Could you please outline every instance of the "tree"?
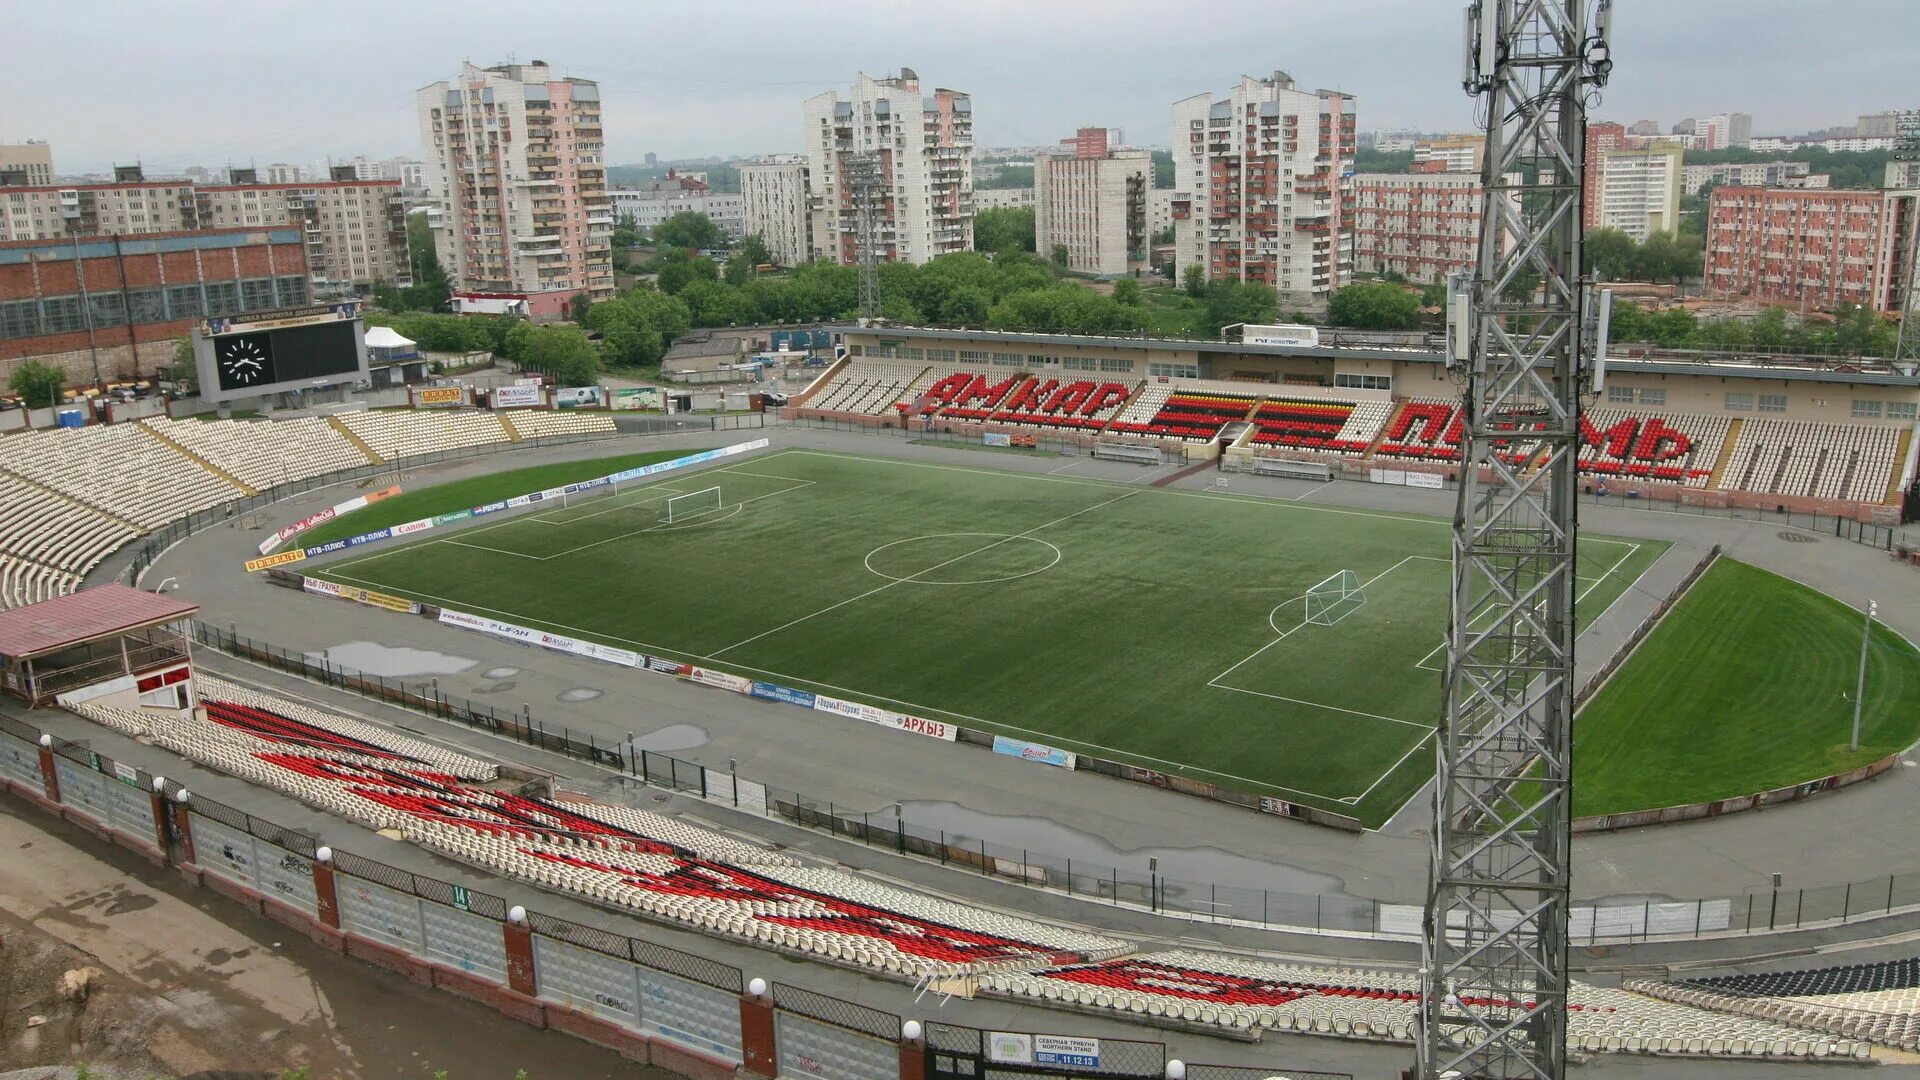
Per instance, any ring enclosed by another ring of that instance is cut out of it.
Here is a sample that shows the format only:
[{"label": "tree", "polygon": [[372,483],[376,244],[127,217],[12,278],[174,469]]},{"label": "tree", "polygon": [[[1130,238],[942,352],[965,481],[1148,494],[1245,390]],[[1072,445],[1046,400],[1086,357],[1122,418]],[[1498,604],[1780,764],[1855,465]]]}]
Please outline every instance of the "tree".
[{"label": "tree", "polygon": [[514,358],[520,365],[546,374],[561,386],[580,386],[590,384],[599,371],[598,353],[581,328],[568,324],[554,324],[543,326],[528,326],[528,331],[522,338],[522,355]]},{"label": "tree", "polygon": [[1448,288],[1445,282],[1437,281],[1426,284],[1422,287],[1419,304],[1423,307],[1443,307],[1447,299]]},{"label": "tree", "polygon": [[735,254],[746,256],[749,266],[753,267],[773,263],[773,256],[761,233],[752,233],[744,237],[735,247]]},{"label": "tree", "polygon": [[1676,307],[1657,313],[1649,318],[1650,336],[1654,343],[1663,347],[1678,348],[1692,344],[1697,328],[1697,320],[1693,313],[1683,308]]},{"label": "tree", "polygon": [[949,293],[939,311],[941,322],[951,325],[979,326],[985,324],[988,318],[991,301],[988,292],[976,287],[964,286]]},{"label": "tree", "polygon": [[1834,325],[1834,346],[1842,350],[1869,356],[1890,356],[1896,343],[1897,331],[1896,324],[1883,319],[1869,307],[1856,304],[1847,306],[1837,314]]},{"label": "tree", "polygon": [[1170,225],[1153,233],[1150,240],[1150,245],[1159,246],[1174,243],[1175,229]]},{"label": "tree", "polygon": [[1278,313],[1278,296],[1273,288],[1264,284],[1222,281],[1211,284],[1206,291],[1203,308],[1195,318],[1194,333],[1204,337],[1216,337],[1223,327],[1239,323],[1270,324],[1276,320]]},{"label": "tree", "polygon": [[1395,284],[1373,282],[1348,285],[1333,293],[1328,306],[1328,321],[1337,326],[1383,330],[1408,329],[1418,325],[1420,297]]},{"label": "tree", "polygon": [[1006,253],[1021,251],[1032,252],[1036,250],[1034,212],[1031,208],[992,208],[977,212],[974,220],[975,250],[980,251]]},{"label": "tree", "polygon": [[986,180],[976,180],[975,188],[986,190],[999,190],[1023,188],[1032,188],[1034,183],[1034,169],[1032,165],[1013,165],[1003,164],[994,167],[992,174]]},{"label": "tree", "polygon": [[722,275],[727,284],[741,285],[752,279],[757,263],[746,251],[735,251],[725,262]]},{"label": "tree", "polygon": [[65,375],[62,369],[34,360],[28,360],[21,363],[9,377],[9,385],[12,391],[19,396],[27,408],[45,408],[54,406],[60,402],[65,384]]},{"label": "tree", "polygon": [[703,256],[693,256],[685,249],[674,249],[667,254],[658,273],[659,289],[669,294],[677,294],[693,283],[699,281],[718,281],[719,274],[712,260]]},{"label": "tree", "polygon": [[1635,261],[1638,246],[1631,236],[1621,230],[1612,228],[1598,228],[1586,233],[1584,239],[1583,260],[1601,279],[1609,281],[1628,280],[1635,272]]},{"label": "tree", "polygon": [[725,233],[705,214],[692,211],[681,211],[669,217],[654,230],[653,239],[657,245],[700,250],[718,248],[725,245]]},{"label": "tree", "polygon": [[1754,319],[1750,328],[1751,343],[1755,348],[1769,351],[1784,349],[1789,339],[1786,308],[1769,306]]},{"label": "tree", "polygon": [[641,244],[642,235],[632,214],[623,212],[617,216],[611,239],[612,245],[617,252]]},{"label": "tree", "polygon": [[184,394],[196,393],[197,387],[197,371],[191,338],[182,337],[174,340],[173,358],[171,364],[159,377],[174,384],[174,388]]},{"label": "tree", "polygon": [[1114,282],[1112,296],[1115,301],[1124,305],[1136,305],[1142,303],[1142,289],[1140,283],[1134,278],[1121,278]]},{"label": "tree", "polygon": [[1152,150],[1150,153],[1153,170],[1152,187],[1162,189],[1174,187],[1175,172],[1173,158],[1171,152],[1166,150]]},{"label": "tree", "polygon": [[1188,296],[1198,299],[1204,296],[1208,285],[1207,274],[1204,267],[1197,263],[1187,266],[1182,274],[1183,286]]},{"label": "tree", "polygon": [[574,322],[584,325],[588,325],[588,316],[593,306],[593,300],[587,292],[580,292],[573,297],[569,305],[569,313]]},{"label": "tree", "polygon": [[1049,256],[1050,262],[1058,269],[1063,271],[1067,269],[1069,262],[1069,250],[1066,244],[1056,243],[1051,246]]}]

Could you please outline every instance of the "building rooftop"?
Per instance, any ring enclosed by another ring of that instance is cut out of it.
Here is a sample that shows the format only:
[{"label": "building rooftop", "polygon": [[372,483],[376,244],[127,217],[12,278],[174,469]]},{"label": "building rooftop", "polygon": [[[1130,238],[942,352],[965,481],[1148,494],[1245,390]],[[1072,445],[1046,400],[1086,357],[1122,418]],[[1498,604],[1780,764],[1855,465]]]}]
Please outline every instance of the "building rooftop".
[{"label": "building rooftop", "polygon": [[37,603],[0,611],[0,655],[16,658],[25,658],[65,648],[79,643],[159,623],[189,617],[199,611],[199,605],[111,582]]}]

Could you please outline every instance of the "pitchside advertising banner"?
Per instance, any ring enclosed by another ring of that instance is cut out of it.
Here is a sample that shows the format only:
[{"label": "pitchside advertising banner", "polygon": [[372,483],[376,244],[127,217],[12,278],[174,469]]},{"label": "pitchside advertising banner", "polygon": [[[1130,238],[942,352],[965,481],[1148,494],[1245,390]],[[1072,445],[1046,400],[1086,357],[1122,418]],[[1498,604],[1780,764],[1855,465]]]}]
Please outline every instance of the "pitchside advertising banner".
[{"label": "pitchside advertising banner", "polygon": [[[577,483],[530,493],[448,514],[422,519],[301,550],[294,550],[246,562],[245,568],[249,573],[394,537],[414,535],[448,523],[535,503],[561,499],[567,495],[656,475],[764,448],[770,445],[767,439],[759,439],[631,469]],[[303,529],[400,492],[397,486],[381,492],[347,501],[295,524]]]},{"label": "pitchside advertising banner", "polygon": [[950,724],[823,695],[816,695],[814,708],[820,710],[878,725],[951,742],[957,741],[957,729]]},{"label": "pitchside advertising banner", "polygon": [[992,748],[994,753],[1069,769],[1076,769],[1077,755],[1048,746],[1023,741],[1002,736],[995,736]]},{"label": "pitchside advertising banner", "polygon": [[383,490],[356,497],[317,512],[278,530],[258,547],[261,555],[266,555],[281,543],[295,535],[333,518],[399,494],[402,488],[391,486]]},{"label": "pitchside advertising banner", "polygon": [[650,388],[620,388],[611,390],[611,408],[615,410],[652,410],[661,408],[661,398],[658,389]]},{"label": "pitchside advertising banner", "polygon": [[303,590],[336,597],[401,613],[418,614],[421,609],[419,604],[399,597],[352,586],[347,586],[312,578],[303,578]]},{"label": "pitchside advertising banner", "polygon": [[489,406],[494,409],[524,407],[536,407],[541,404],[541,388],[537,385],[496,386],[489,394]]},{"label": "pitchside advertising banner", "polygon": [[560,409],[599,408],[606,402],[602,387],[597,386],[560,388],[553,391],[553,407]]}]

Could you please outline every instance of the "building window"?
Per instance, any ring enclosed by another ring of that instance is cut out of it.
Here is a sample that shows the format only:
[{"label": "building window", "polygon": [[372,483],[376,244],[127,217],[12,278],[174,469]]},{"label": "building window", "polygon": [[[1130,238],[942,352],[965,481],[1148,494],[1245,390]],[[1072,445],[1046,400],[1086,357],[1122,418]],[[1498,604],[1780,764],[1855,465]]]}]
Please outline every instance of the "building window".
[{"label": "building window", "polygon": [[1754,397],[1752,393],[1744,392],[1727,392],[1725,396],[1725,410],[1730,411],[1744,412],[1753,411]]},{"label": "building window", "polygon": [[985,351],[971,350],[960,350],[959,359],[962,363],[989,364],[989,353]]},{"label": "building window", "polygon": [[135,324],[145,324],[165,321],[166,317],[165,313],[164,292],[158,288],[131,291],[129,295],[129,321]]},{"label": "building window", "polygon": [[1122,358],[1103,358],[1100,362],[1100,370],[1105,373],[1131,373],[1133,366],[1132,361]]},{"label": "building window", "polygon": [[279,306],[296,306],[308,303],[310,298],[310,286],[307,278],[295,275],[275,278]]},{"label": "building window", "polygon": [[1065,370],[1082,371],[1096,371],[1100,366],[1093,358],[1067,357],[1061,360],[1061,365]]},{"label": "building window", "polygon": [[1882,417],[1883,402],[1879,400],[1853,399],[1851,403],[1851,416],[1855,418],[1878,418]]},{"label": "building window", "polygon": [[1148,376],[1159,378],[1199,378],[1198,364],[1182,364],[1158,362],[1148,364]]},{"label": "building window", "polygon": [[172,286],[166,290],[168,314],[170,319],[200,318],[206,314],[199,285]]},{"label": "building window", "polygon": [[1638,394],[1640,405],[1661,406],[1666,406],[1666,390],[1662,388],[1641,388]]},{"label": "building window", "polygon": [[1906,401],[1888,401],[1886,405],[1886,418],[1897,420],[1913,420],[1920,416],[1920,402]]},{"label": "building window", "polygon": [[84,326],[79,297],[75,296],[44,298],[41,303],[42,315],[42,332],[52,334],[76,331]]},{"label": "building window", "polygon": [[0,339],[10,339],[31,337],[39,334],[40,319],[35,301],[31,299],[11,302],[0,302]]},{"label": "building window", "polygon": [[243,310],[250,311],[269,309],[275,306],[273,280],[269,278],[249,279],[240,282]]},{"label": "building window", "polygon": [[932,362],[954,362],[956,358],[956,349],[927,349],[925,358]]},{"label": "building window", "polygon": [[1787,397],[1783,394],[1760,394],[1758,398],[1757,408],[1759,412],[1769,412],[1782,413],[1787,411]]},{"label": "building window", "polygon": [[1022,361],[1020,354],[996,352],[992,354],[992,363],[996,366],[1019,366]]},{"label": "building window", "polygon": [[210,316],[220,316],[236,314],[242,310],[239,301],[239,286],[237,282],[229,281],[207,283],[204,287],[207,311]]},{"label": "building window", "polygon": [[117,292],[93,293],[89,298],[89,309],[93,327],[107,327],[123,325],[125,318],[125,309],[122,296]]},{"label": "building window", "polygon": [[1615,385],[1608,388],[1608,400],[1610,404],[1631,404],[1634,400],[1634,393],[1633,388],[1624,386]]},{"label": "building window", "polygon": [[1344,372],[1335,374],[1335,387],[1390,391],[1392,387],[1392,376],[1382,375]]}]

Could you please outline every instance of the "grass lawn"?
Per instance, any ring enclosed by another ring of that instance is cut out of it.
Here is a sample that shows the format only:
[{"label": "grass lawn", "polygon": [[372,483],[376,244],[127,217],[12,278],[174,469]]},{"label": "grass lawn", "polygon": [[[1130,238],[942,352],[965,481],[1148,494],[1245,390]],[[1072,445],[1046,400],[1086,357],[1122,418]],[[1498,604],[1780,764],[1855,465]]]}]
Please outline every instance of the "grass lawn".
[{"label": "grass lawn", "polygon": [[690,448],[593,458],[503,471],[402,493],[316,527],[300,535],[301,543],[308,547],[394,525],[477,506],[505,498],[611,474],[618,471],[699,452]]},{"label": "grass lawn", "polygon": [[[309,572],[475,613],[958,723],[1352,814],[1373,825],[1382,822],[1428,777],[1441,692],[1438,657],[1448,605],[1449,527],[1445,520],[1241,496],[791,449],[661,478],[656,484],[332,560]],[[1583,618],[1592,620],[1655,560],[1666,545],[1589,535],[1582,543]],[[1346,568],[1365,582],[1366,602],[1330,626],[1304,623],[1308,589]],[[669,524],[659,510],[666,498],[719,485],[722,509]]]},{"label": "grass lawn", "polygon": [[1143,290],[1143,301],[1151,320],[1150,330],[1170,334],[1193,334],[1195,317],[1202,311],[1200,303],[1175,287],[1160,286]]},{"label": "grass lawn", "polygon": [[1030,448],[989,446],[979,442],[967,442],[950,439],[927,439],[909,439],[910,445],[919,445],[1017,455],[1057,457],[1061,455],[1054,451]]},{"label": "grass lawn", "polygon": [[1848,749],[1864,619],[1863,613],[1791,580],[1736,561],[1721,558],[1664,620],[1613,680],[1582,711],[1575,721],[1575,814],[1587,816],[1707,801],[1795,784],[1863,765],[1908,747],[1920,738],[1920,652],[1893,631],[1877,623],[1871,637],[1860,750]]}]

